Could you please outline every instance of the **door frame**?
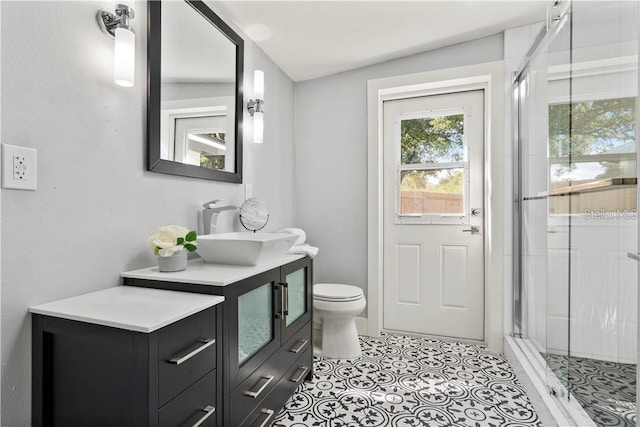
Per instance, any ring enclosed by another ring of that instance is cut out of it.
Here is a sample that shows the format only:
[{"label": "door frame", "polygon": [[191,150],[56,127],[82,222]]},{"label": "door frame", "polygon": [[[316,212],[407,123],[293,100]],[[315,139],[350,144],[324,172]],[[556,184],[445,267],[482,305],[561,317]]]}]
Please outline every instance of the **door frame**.
[{"label": "door frame", "polygon": [[504,168],[510,166],[510,162],[505,162],[504,142],[505,138],[504,118],[505,86],[503,61],[487,63],[372,80],[367,81],[368,127],[368,244],[367,252],[368,266],[367,294],[368,302],[367,335],[377,337],[383,329],[383,195],[383,101],[480,89],[484,91],[485,124],[484,137],[484,162],[483,229],[485,297],[484,308],[484,329],[485,343],[490,351],[503,353],[503,328],[505,285],[510,284],[505,282],[505,257],[504,248],[506,228],[505,207],[510,208],[510,198],[504,184]]}]

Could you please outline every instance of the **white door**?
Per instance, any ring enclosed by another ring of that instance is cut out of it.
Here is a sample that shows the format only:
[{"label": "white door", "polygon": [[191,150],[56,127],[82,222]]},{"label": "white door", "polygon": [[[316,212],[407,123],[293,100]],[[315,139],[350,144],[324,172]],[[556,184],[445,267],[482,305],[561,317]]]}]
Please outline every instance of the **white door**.
[{"label": "white door", "polygon": [[479,340],[484,340],[484,316],[483,193],[484,90],[384,101],[384,255],[384,287],[383,328],[389,330]]}]

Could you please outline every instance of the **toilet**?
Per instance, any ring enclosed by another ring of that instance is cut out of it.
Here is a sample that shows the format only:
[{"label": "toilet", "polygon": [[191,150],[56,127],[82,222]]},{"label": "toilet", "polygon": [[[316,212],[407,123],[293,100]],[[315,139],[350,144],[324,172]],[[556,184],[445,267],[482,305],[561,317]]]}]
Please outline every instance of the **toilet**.
[{"label": "toilet", "polygon": [[314,285],[313,290],[314,324],[314,353],[319,356],[340,359],[351,359],[360,357],[362,353],[355,324],[355,317],[363,311],[366,306],[366,301],[362,289],[353,285],[326,283],[319,283]]}]

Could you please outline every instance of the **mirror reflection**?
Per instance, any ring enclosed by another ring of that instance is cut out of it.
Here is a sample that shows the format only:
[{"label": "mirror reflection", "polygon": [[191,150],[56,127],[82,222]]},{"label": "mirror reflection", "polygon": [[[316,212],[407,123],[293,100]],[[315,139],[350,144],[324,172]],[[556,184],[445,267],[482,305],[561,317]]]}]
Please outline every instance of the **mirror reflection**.
[{"label": "mirror reflection", "polygon": [[243,39],[202,1],[195,0],[175,1],[148,1],[148,42],[147,169],[155,172],[234,183],[242,183],[242,114],[243,108],[242,91],[244,44]]},{"label": "mirror reflection", "polygon": [[212,169],[235,172],[235,138],[236,46],[222,33],[189,4],[185,2],[163,1],[161,8],[161,20],[162,36],[161,40],[160,141],[161,146],[160,153],[161,159]]}]

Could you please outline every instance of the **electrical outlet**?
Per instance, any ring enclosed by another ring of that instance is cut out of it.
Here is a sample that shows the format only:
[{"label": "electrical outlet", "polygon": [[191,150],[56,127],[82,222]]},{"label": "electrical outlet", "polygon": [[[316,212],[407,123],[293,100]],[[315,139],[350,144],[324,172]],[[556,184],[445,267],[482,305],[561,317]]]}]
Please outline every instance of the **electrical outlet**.
[{"label": "electrical outlet", "polygon": [[9,189],[36,190],[37,186],[37,150],[32,148],[20,147],[7,144],[2,144],[2,187]]}]

